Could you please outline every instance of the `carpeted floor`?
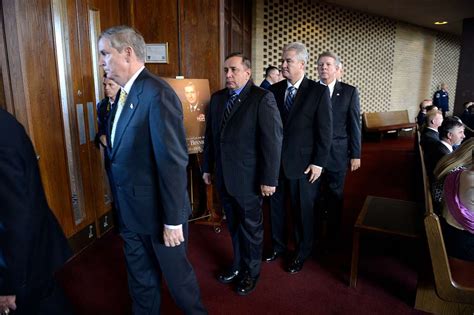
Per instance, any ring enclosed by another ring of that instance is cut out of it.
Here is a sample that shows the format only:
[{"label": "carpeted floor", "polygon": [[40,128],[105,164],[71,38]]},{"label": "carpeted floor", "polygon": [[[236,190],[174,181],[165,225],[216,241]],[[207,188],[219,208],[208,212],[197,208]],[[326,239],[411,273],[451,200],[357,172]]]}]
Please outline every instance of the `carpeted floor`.
[{"label": "carpeted floor", "polygon": [[[390,239],[376,239],[369,237],[363,238],[359,268],[359,279],[357,289],[348,288],[352,226],[365,198],[368,194],[411,200],[416,198],[414,181],[415,173],[415,158],[413,138],[402,137],[397,139],[386,139],[379,143],[363,143],[362,169],[349,175],[346,184],[344,221],[344,247],[334,252],[323,254],[316,247],[314,257],[305,263],[304,270],[292,276],[283,270],[283,260],[263,264],[261,276],[256,291],[245,297],[238,296],[229,285],[222,285],[214,278],[218,271],[230,263],[232,252],[228,230],[224,226],[221,233],[217,233],[208,225],[190,224],[189,257],[195,269],[201,289],[202,298],[210,314],[422,314],[413,309],[416,290],[419,249],[416,244]],[[120,237],[112,231],[71,261],[58,273],[58,279],[63,285],[78,315],[105,314],[118,315],[131,313],[126,278],[126,273]],[[164,288],[163,294],[162,314],[181,314]]]}]

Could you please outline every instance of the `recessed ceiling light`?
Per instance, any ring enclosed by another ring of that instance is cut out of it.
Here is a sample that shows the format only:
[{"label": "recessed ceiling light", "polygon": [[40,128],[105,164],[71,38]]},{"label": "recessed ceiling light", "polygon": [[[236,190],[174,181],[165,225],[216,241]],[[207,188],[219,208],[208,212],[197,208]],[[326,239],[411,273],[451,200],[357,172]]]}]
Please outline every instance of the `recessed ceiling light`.
[{"label": "recessed ceiling light", "polygon": [[446,21],[437,21],[433,23],[436,25],[444,25],[449,23]]}]

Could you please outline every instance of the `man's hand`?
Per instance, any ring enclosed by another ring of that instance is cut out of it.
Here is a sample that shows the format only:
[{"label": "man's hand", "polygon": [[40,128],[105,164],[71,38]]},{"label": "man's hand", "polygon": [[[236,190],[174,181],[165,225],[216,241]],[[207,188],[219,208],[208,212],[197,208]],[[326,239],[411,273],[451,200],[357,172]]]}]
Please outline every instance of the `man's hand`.
[{"label": "man's hand", "polygon": [[164,243],[166,247],[172,247],[179,246],[183,241],[184,243],[184,238],[182,229],[182,225],[180,227],[176,229],[172,229],[165,227],[164,228],[163,235]]},{"label": "man's hand", "polygon": [[316,166],[317,165],[310,164],[305,171],[304,174],[310,174],[309,181],[311,183],[313,183],[320,177],[322,170],[321,168]]},{"label": "man's hand", "polygon": [[211,183],[211,174],[209,173],[203,173],[202,177],[206,185],[210,185]]},{"label": "man's hand", "polygon": [[354,171],[360,168],[361,164],[361,159],[351,159],[350,162],[351,171]]},{"label": "man's hand", "polygon": [[262,196],[270,196],[274,194],[276,190],[276,187],[274,186],[260,185],[261,191]]},{"label": "man's hand", "polygon": [[10,309],[12,310],[16,310],[16,297],[15,295],[11,295],[9,296],[0,296],[0,312],[9,313]]}]

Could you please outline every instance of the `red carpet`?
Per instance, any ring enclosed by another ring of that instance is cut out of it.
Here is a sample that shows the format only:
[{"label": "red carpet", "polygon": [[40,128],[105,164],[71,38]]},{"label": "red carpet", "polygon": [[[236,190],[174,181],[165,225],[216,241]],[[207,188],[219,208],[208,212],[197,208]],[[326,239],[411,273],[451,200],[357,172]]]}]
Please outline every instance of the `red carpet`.
[{"label": "red carpet", "polygon": [[[282,260],[262,265],[262,272],[256,291],[245,297],[238,296],[230,286],[221,284],[214,279],[217,272],[231,262],[231,240],[225,227],[221,233],[215,233],[210,226],[190,224],[189,256],[197,274],[203,300],[210,314],[422,314],[413,309],[417,277],[415,264],[417,251],[412,245],[388,240],[378,241],[367,239],[363,240],[357,289],[350,289],[348,285],[350,258],[350,240],[351,228],[366,195],[371,194],[410,200],[415,197],[413,179],[415,173],[414,164],[413,139],[386,139],[380,143],[363,143],[362,169],[349,176],[346,185],[345,222],[347,238],[345,250],[330,255],[320,256],[316,249],[316,257],[306,262],[301,273],[290,275],[284,271]],[[78,315],[105,314],[118,315],[131,313],[126,280],[126,273],[119,235],[110,233],[69,262],[58,275]],[[180,314],[165,288],[163,292],[162,314]]]}]

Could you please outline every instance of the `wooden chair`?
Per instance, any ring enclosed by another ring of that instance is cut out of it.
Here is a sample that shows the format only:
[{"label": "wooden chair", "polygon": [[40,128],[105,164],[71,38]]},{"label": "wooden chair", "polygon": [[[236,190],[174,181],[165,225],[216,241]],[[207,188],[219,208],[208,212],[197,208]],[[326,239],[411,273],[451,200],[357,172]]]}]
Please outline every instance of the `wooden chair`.
[{"label": "wooden chair", "polygon": [[379,134],[379,138],[380,140],[385,132],[397,132],[397,136],[401,129],[413,129],[416,125],[416,123],[410,122],[408,112],[407,110],[402,110],[398,111],[376,112],[367,112],[363,113],[363,125],[365,133],[375,133]]}]

